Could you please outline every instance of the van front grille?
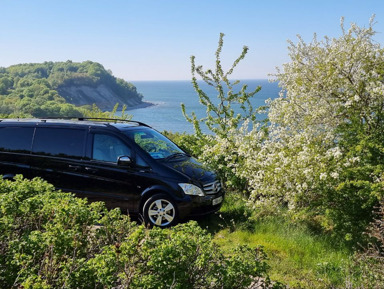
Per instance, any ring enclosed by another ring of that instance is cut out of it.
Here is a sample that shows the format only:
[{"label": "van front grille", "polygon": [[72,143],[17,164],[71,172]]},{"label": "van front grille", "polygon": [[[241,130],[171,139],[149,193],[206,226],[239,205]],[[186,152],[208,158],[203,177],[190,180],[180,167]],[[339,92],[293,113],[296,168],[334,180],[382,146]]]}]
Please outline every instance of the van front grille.
[{"label": "van front grille", "polygon": [[215,182],[204,184],[203,187],[205,194],[210,195],[218,193],[221,189],[221,185],[220,181],[215,181]]}]

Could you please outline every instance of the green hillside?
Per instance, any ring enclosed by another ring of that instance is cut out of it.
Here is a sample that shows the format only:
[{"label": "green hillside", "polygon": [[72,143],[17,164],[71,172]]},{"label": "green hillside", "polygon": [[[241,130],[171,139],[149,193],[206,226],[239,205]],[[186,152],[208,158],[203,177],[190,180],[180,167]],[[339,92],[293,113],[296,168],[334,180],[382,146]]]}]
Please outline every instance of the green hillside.
[{"label": "green hillside", "polygon": [[119,103],[121,109],[125,104],[128,108],[142,103],[143,96],[136,91],[136,87],[122,79],[117,78],[112,75],[111,71],[107,70],[100,64],[95,62],[89,61],[78,63],[69,60],[65,62],[52,62],[21,64],[15,65],[5,68],[0,67],[0,115],[5,116],[11,115],[16,117],[21,116],[46,117],[83,116],[85,111],[90,110],[94,104],[101,110],[112,110],[114,106]]}]

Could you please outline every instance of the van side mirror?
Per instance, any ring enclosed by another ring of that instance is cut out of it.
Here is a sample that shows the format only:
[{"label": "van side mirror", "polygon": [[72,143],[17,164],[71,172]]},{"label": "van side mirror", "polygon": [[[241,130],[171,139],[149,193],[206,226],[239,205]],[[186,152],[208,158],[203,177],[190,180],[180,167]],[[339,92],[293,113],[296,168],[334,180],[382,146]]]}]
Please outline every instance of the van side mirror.
[{"label": "van side mirror", "polygon": [[119,156],[117,162],[118,165],[121,166],[131,166],[133,162],[132,161],[131,157],[127,156]]}]

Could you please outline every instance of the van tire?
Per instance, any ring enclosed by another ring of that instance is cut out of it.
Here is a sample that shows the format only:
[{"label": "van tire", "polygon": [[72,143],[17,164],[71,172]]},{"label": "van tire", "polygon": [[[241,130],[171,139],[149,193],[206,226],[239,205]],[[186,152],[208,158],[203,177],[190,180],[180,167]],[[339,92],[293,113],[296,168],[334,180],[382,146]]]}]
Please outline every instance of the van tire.
[{"label": "van tire", "polygon": [[168,195],[164,194],[155,194],[148,199],[145,203],[143,207],[143,212],[144,221],[146,226],[151,227],[155,226],[164,228],[172,226],[176,224],[178,220],[178,213],[177,208],[174,202]]}]

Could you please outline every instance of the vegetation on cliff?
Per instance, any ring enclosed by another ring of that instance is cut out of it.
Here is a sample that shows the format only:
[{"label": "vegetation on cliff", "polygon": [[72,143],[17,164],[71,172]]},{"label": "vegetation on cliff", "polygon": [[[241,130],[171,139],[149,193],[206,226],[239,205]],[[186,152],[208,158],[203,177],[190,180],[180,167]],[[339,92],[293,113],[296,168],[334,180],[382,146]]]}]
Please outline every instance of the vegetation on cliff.
[{"label": "vegetation on cliff", "polygon": [[51,116],[57,117],[74,116],[83,116],[93,109],[93,105],[102,110],[112,110],[117,103],[121,106],[133,106],[142,103],[142,95],[137,92],[135,86],[121,79],[115,77],[99,63],[88,61],[76,63],[69,60],[65,62],[51,62],[24,64],[13,65],[7,68],[0,68],[0,115],[44,117]]}]

